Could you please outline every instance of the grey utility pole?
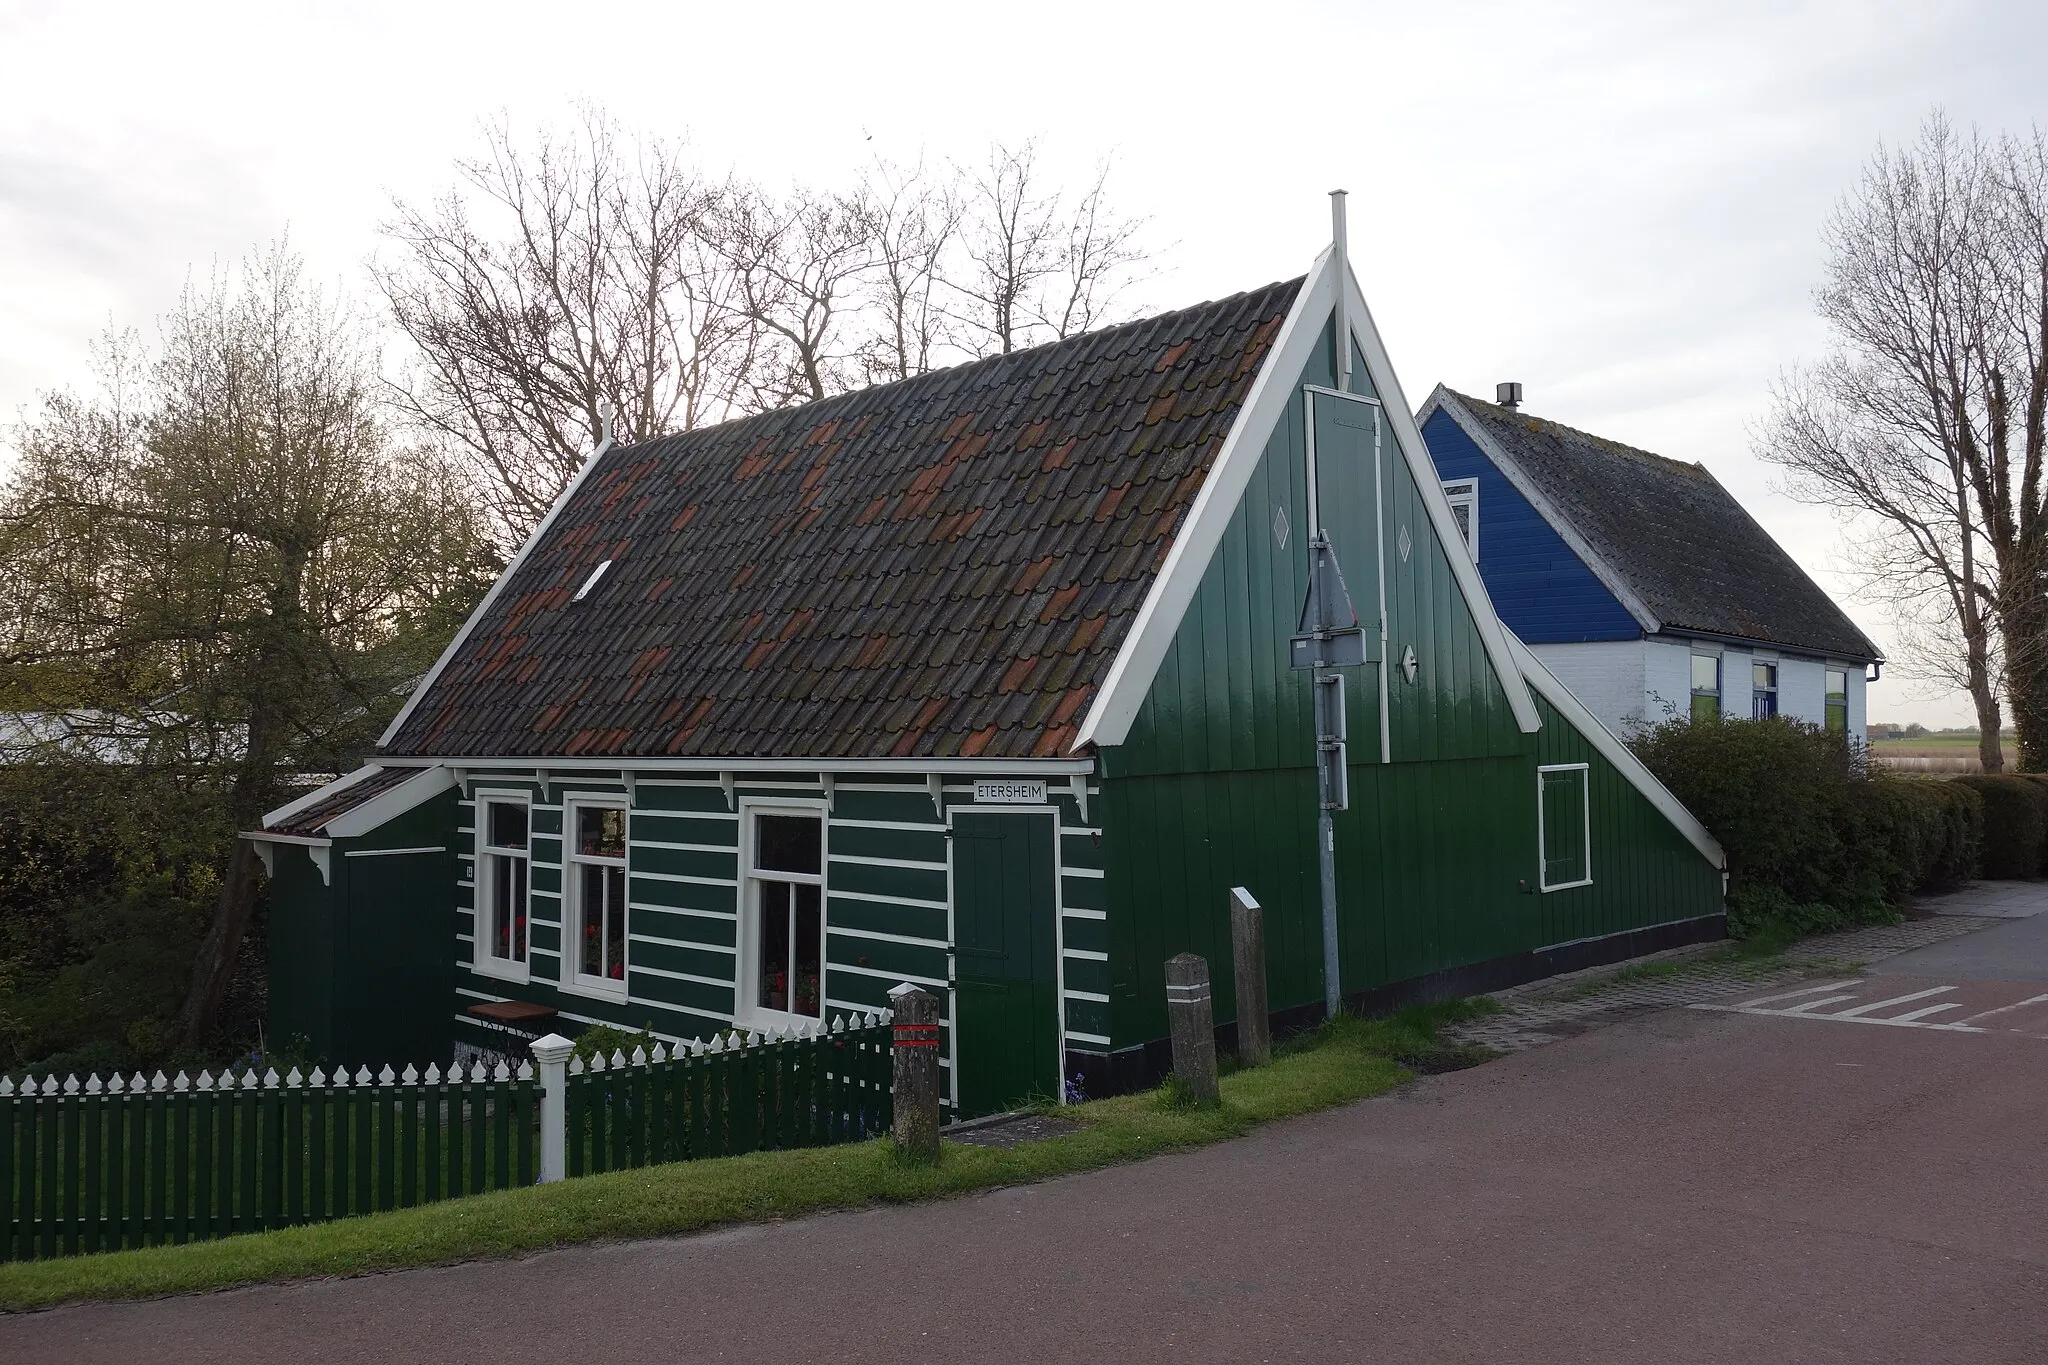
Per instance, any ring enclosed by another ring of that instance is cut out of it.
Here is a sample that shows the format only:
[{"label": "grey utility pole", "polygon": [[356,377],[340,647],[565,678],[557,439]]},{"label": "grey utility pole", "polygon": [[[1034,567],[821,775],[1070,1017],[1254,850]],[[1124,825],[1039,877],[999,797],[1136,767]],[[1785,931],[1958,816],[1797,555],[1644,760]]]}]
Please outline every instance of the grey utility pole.
[{"label": "grey utility pole", "polygon": [[1298,633],[1291,640],[1290,663],[1293,668],[1312,670],[1319,801],[1317,836],[1320,877],[1326,1013],[1334,1018],[1342,1001],[1334,852],[1334,812],[1349,808],[1344,680],[1336,668],[1362,665],[1366,660],[1366,640],[1328,535],[1319,529],[1312,542],[1309,581]]}]

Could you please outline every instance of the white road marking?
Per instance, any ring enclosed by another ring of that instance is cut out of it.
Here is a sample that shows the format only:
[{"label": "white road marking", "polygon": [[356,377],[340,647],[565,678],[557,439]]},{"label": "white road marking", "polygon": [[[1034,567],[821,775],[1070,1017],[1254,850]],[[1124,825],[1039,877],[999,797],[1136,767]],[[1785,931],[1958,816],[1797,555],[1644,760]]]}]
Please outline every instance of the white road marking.
[{"label": "white road marking", "polygon": [[2048,994],[2040,994],[2018,1002],[1987,1010],[1958,1022],[1969,1025],[1980,1019],[1987,1018],[2039,1004],[2048,1003]]},{"label": "white road marking", "polygon": [[1935,995],[1952,992],[1956,987],[1950,986],[1940,986],[1874,1002],[1851,1009],[1837,1012],[1834,1017],[1843,1018],[1855,1017],[1871,1013],[1888,1006],[1905,1003]]},{"label": "white road marking", "polygon": [[1885,1022],[1900,1023],[1908,1023],[1941,1012],[1964,1007],[1960,1003],[1952,1002],[1930,1006],[1892,1017]]},{"label": "white road marking", "polygon": [[1850,979],[1811,986],[1800,990],[1743,1002],[1743,1008],[1753,1008],[1818,992],[1838,989],[1842,987],[1862,984],[1862,979]]},{"label": "white road marking", "polygon": [[1810,1012],[1822,1006],[1856,999],[1854,994],[1841,994],[1825,997],[1777,1010],[1760,1011],[1759,1012],[1787,1015],[1795,1015]]}]

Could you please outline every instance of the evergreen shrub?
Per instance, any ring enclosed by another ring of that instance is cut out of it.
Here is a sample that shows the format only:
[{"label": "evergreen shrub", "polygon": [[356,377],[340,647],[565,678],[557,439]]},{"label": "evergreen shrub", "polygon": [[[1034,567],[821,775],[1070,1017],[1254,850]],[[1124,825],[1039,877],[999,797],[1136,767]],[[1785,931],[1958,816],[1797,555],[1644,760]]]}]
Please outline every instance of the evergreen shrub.
[{"label": "evergreen shrub", "polygon": [[1729,859],[1729,929],[1734,937],[1787,936],[1897,919],[1899,905],[1913,892],[1956,884],[1974,874],[1983,815],[1974,793],[1948,792],[1944,783],[1902,777],[1869,767],[1863,750],[1841,734],[1779,716],[1759,721],[1677,718],[1638,733],[1630,742],[1635,753],[1720,842]]},{"label": "evergreen shrub", "polygon": [[2048,843],[2048,786],[2024,776],[2009,774],[1976,774],[1951,779],[1952,785],[1973,790],[1981,795],[1984,813],[1982,876],[1998,879],[2031,879],[2042,875],[2044,843]]}]

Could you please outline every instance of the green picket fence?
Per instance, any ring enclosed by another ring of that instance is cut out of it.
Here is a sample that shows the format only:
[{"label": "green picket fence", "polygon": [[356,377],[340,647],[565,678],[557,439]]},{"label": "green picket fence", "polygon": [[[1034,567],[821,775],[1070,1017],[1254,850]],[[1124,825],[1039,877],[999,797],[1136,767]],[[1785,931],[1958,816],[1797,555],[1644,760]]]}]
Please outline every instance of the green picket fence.
[{"label": "green picket fence", "polygon": [[729,1034],[668,1049],[664,1046],[569,1063],[566,1087],[566,1174],[573,1176],[667,1162],[864,1140],[887,1131],[891,1122],[891,1026],[889,1017],[871,1012],[780,1034]]},{"label": "green picket fence", "polygon": [[212,1075],[121,1079],[0,1081],[0,1260],[18,1260],[190,1242],[332,1219],[534,1183],[538,1094],[530,1063],[514,1074],[502,1064],[463,1070],[346,1073]]}]

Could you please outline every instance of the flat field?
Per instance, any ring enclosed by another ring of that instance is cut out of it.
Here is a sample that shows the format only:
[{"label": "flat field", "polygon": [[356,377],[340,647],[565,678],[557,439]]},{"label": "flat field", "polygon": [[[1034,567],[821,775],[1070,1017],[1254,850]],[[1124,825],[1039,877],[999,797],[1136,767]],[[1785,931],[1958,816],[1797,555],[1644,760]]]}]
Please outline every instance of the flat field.
[{"label": "flat field", "polygon": [[[1879,740],[1871,743],[1870,748],[1873,756],[1886,765],[1906,771],[1945,774],[1973,773],[1982,771],[1976,735],[1927,735],[1916,738]],[[2008,738],[2002,745],[2008,772],[2014,770],[2018,761],[2017,745]]]}]

